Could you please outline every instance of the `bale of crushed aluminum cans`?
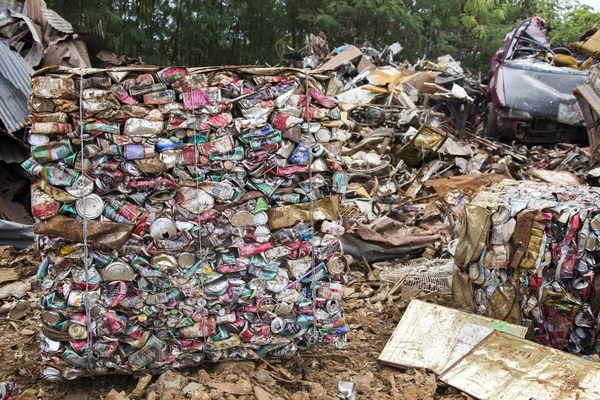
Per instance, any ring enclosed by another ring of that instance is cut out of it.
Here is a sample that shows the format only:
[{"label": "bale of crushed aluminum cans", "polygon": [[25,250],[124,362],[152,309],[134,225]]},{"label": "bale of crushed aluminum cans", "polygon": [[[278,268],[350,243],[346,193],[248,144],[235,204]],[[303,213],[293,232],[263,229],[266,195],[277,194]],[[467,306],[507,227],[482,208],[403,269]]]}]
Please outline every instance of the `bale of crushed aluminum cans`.
[{"label": "bale of crushed aluminum cans", "polygon": [[453,296],[457,306],[469,308],[480,314],[529,326],[528,338],[561,350],[587,355],[600,353],[600,337],[598,333],[600,305],[600,276],[595,273],[600,261],[600,190],[585,186],[564,186],[532,181],[506,180],[482,190],[465,206],[461,224],[461,234],[456,248],[455,261],[461,272],[456,272],[453,281]]},{"label": "bale of crushed aluminum cans", "polygon": [[267,68],[196,68],[136,66],[101,70],[75,70],[59,67],[47,68],[34,74],[30,99],[32,156],[22,166],[39,180],[32,185],[32,206],[38,242],[44,258],[38,273],[42,289],[42,358],[45,378],[56,379],[98,374],[158,373],[166,369],[187,367],[207,361],[286,357],[309,344],[329,343],[342,348],[348,331],[341,306],[347,263],[339,239],[344,232],[337,209],[349,181],[341,169],[340,116],[334,99],[325,95],[319,76],[308,76],[299,70]]}]

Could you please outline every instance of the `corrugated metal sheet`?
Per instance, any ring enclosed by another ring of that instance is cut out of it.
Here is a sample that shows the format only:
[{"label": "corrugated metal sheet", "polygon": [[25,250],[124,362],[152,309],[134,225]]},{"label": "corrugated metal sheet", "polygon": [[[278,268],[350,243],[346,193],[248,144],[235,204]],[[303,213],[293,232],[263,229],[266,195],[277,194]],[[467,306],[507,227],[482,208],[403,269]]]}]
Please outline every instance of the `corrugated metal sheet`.
[{"label": "corrugated metal sheet", "polygon": [[[590,159],[589,166],[592,167],[600,163],[600,97],[593,87],[593,83],[589,83],[575,89],[574,94],[577,99],[585,120],[587,129],[590,152]],[[591,72],[590,81],[593,82],[593,77],[600,77],[600,73]],[[595,72],[600,72],[597,66],[593,68],[597,71]]]},{"label": "corrugated metal sheet", "polygon": [[88,33],[97,35],[104,39],[105,35],[105,34],[103,25],[102,20],[99,20],[96,25],[96,26]]},{"label": "corrugated metal sheet", "polygon": [[55,29],[61,32],[66,33],[74,33],[73,28],[71,24],[59,15],[54,11],[50,9],[42,9],[42,13],[45,20]]},{"label": "corrugated metal sheet", "polygon": [[531,399],[548,400],[593,400],[600,399],[600,389],[597,384],[600,379],[600,363],[587,360],[578,355],[571,354],[524,339],[509,335],[502,332],[495,331],[478,344],[465,356],[448,369],[440,376],[440,380],[480,400],[527,400]]},{"label": "corrugated metal sheet", "polygon": [[524,337],[527,331],[526,327],[519,326],[490,318],[465,312],[418,300],[412,300],[385,347],[378,358],[380,362],[390,365],[404,367],[425,368],[434,372],[440,374],[466,354],[480,341],[495,330],[503,331],[519,337]]},{"label": "corrugated metal sheet", "polygon": [[12,52],[6,44],[0,43],[0,94],[0,119],[3,123],[7,131],[12,133],[26,126],[28,113],[27,106],[27,98],[31,91],[30,86],[30,75],[33,71],[18,54]]},{"label": "corrugated metal sheet", "polygon": [[33,226],[0,219],[0,244],[5,245],[11,245],[17,249],[23,249],[33,244],[34,239]]},{"label": "corrugated metal sheet", "polygon": [[47,7],[43,0],[26,0],[23,4],[23,11],[22,13],[36,23],[41,25],[43,22],[43,18],[42,9]]},{"label": "corrugated metal sheet", "polygon": [[23,4],[19,2],[10,0],[0,0],[0,9],[8,9],[13,11],[20,12],[19,13],[23,11]]}]

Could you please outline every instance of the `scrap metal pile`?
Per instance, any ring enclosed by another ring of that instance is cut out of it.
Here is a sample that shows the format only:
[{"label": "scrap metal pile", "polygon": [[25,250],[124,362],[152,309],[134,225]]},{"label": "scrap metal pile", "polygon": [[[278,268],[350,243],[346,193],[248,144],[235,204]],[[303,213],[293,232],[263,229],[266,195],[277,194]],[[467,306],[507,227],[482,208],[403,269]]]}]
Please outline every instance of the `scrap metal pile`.
[{"label": "scrap metal pile", "polygon": [[7,132],[11,134],[27,126],[27,97],[29,93],[29,75],[34,69],[55,65],[78,68],[86,68],[103,62],[115,65],[123,62],[109,48],[105,41],[102,23],[98,23],[92,31],[83,33],[75,32],[71,24],[54,11],[48,8],[43,0],[28,0],[24,4],[17,2],[3,2],[0,6],[0,52],[1,56],[0,81],[3,90],[11,94],[0,99],[0,118]]},{"label": "scrap metal pile", "polygon": [[532,327],[529,331],[530,338],[557,349],[579,354],[598,354],[597,325],[600,303],[598,297],[598,277],[595,271],[598,260],[600,229],[600,191],[586,186],[569,186],[527,181],[505,180],[479,192],[466,207],[454,261],[461,271],[455,274],[453,282],[453,298],[456,305],[483,315]]},{"label": "scrap metal pile", "polygon": [[30,92],[30,75],[34,70],[50,65],[84,68],[108,63],[117,65],[125,60],[118,58],[109,48],[104,39],[104,29],[100,22],[90,32],[76,32],[71,24],[54,11],[48,8],[43,0],[29,0],[23,3],[15,1],[0,1],[0,93],[0,180],[0,230],[0,243],[13,245],[23,249],[32,243],[31,226],[34,222],[29,211],[29,178],[19,165],[28,158],[31,143],[27,140],[26,131],[29,124],[27,103]]},{"label": "scrap metal pile", "polygon": [[348,44],[329,52],[321,36],[309,36],[302,60],[292,64],[310,68],[316,65],[315,58],[322,64],[314,70],[318,73],[334,72],[325,93],[335,96],[342,111],[341,117],[347,131],[342,152],[342,162],[350,178],[346,199],[340,209],[345,221],[346,234],[343,239],[346,251],[356,257],[365,256],[367,261],[387,260],[424,251],[428,258],[447,256],[447,245],[452,235],[458,233],[460,209],[477,188],[508,178],[577,184],[584,182],[595,183],[597,176],[588,174],[590,155],[588,149],[568,144],[528,147],[524,145],[508,144],[481,137],[482,123],[486,90],[450,56],[439,57],[435,62],[421,60],[415,65],[393,63],[391,55],[402,48],[392,44],[380,53],[367,44],[360,48]]},{"label": "scrap metal pile", "polygon": [[45,378],[56,379],[98,374],[153,372],[195,365],[206,361],[286,357],[309,344],[320,343],[344,347],[347,329],[341,304],[348,261],[339,242],[344,230],[339,221],[339,203],[347,188],[347,177],[341,169],[338,108],[334,99],[321,93],[321,82],[299,70],[276,68],[160,68],[147,66],[104,69],[47,68],[34,74],[30,99],[32,155],[22,166],[40,179],[32,188],[32,209],[43,261],[37,274],[42,286],[42,354]]},{"label": "scrap metal pile", "polygon": [[[287,66],[271,68],[231,67],[200,68],[133,66],[104,69],[49,67],[34,73],[29,103],[31,128],[27,137],[32,155],[22,166],[38,180],[32,187],[32,210],[43,260],[37,275],[42,289],[42,355],[45,378],[55,379],[104,374],[158,373],[210,361],[287,357],[315,342],[344,348],[348,329],[341,304],[345,288],[360,274],[345,275],[353,257],[364,262],[367,281],[380,280],[392,286],[379,295],[391,299],[403,284],[424,292],[445,294],[461,285],[468,308],[496,318],[514,317],[516,322],[531,320],[540,341],[589,354],[590,319],[598,313],[587,292],[573,287],[592,281],[588,270],[577,272],[577,265],[594,261],[572,249],[580,236],[565,237],[576,217],[583,233],[590,204],[561,203],[577,211],[559,216],[545,215],[539,265],[511,269],[515,249],[507,243],[518,211],[537,207],[518,198],[540,192],[549,207],[559,207],[544,181],[576,185],[600,177],[588,172],[590,156],[586,149],[564,144],[549,147],[508,144],[480,137],[485,89],[450,56],[411,65],[394,63],[393,58],[402,48],[394,44],[380,53],[371,47],[342,46],[330,53],[322,37],[310,37],[308,50]],[[478,225],[477,245],[491,238],[466,261],[460,255],[468,240],[462,237],[455,261],[471,275],[453,275],[454,236],[471,227],[468,214],[488,192],[475,193],[506,178],[537,180],[493,186],[494,207],[521,207],[496,229],[493,215]],[[595,191],[559,188],[568,201],[574,196],[596,196]],[[548,307],[555,298],[568,299],[572,315]],[[543,274],[554,266],[561,286],[546,285]],[[548,302],[535,303],[535,290],[548,290]],[[368,286],[353,294],[362,299],[374,295]],[[560,275],[568,260],[574,267]],[[506,306],[521,303],[523,312]],[[480,289],[467,291],[473,281]],[[407,258],[425,257],[411,263]]]}]

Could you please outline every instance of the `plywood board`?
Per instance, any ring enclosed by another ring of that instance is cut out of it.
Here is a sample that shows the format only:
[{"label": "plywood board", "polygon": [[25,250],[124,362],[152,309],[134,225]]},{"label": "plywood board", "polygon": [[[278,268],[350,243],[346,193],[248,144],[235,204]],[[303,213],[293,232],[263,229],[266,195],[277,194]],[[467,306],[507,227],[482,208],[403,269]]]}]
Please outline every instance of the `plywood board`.
[{"label": "plywood board", "polygon": [[528,328],[501,321],[417,300],[412,300],[388,342],[378,358],[381,362],[395,366],[425,368],[439,374],[470,351],[477,344],[495,330],[503,331],[516,336],[524,337]]},{"label": "plywood board", "polygon": [[572,399],[585,400],[600,399],[600,363],[589,361],[580,357],[501,332],[495,331],[477,345],[472,350],[444,372],[440,377],[442,381],[481,400],[528,400],[532,398],[539,400],[562,400]]}]

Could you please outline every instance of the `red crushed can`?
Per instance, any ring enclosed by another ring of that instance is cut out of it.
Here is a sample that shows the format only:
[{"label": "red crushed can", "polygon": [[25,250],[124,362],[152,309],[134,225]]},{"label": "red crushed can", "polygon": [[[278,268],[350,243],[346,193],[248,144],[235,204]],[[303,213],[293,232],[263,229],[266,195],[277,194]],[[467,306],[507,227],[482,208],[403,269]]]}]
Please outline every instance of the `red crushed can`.
[{"label": "red crushed can", "polygon": [[270,242],[260,244],[250,243],[245,243],[242,247],[238,248],[238,252],[240,257],[251,257],[259,253],[272,249],[274,245]]}]

